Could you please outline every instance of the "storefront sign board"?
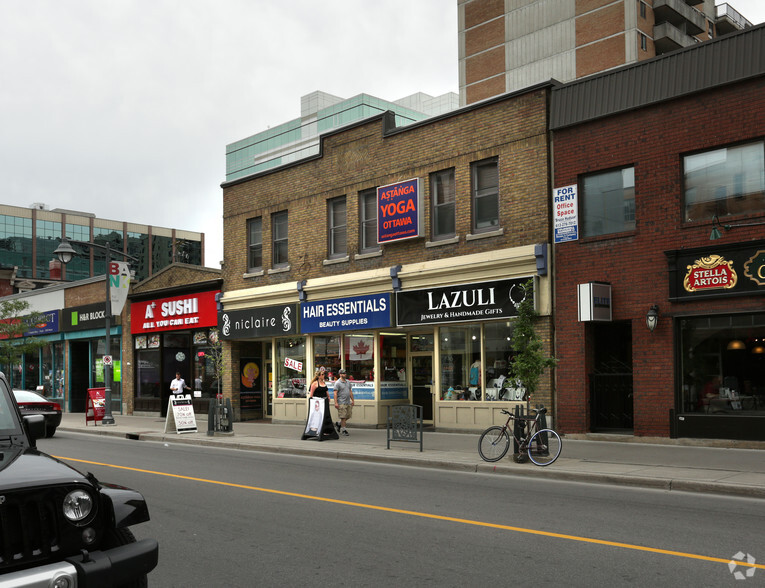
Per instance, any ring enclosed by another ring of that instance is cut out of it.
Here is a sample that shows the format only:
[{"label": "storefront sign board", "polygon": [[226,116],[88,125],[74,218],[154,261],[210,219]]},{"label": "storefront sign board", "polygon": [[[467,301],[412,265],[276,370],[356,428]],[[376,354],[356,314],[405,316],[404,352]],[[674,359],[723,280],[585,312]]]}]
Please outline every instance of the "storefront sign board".
[{"label": "storefront sign board", "polygon": [[582,322],[610,322],[612,319],[612,304],[611,285],[607,283],[590,282],[592,283],[579,284],[577,289],[578,297],[578,320]]},{"label": "storefront sign board", "polygon": [[188,294],[151,300],[136,301],[131,304],[131,333],[135,334],[162,331],[180,330],[216,326],[218,322],[218,316],[215,297],[219,290]]},{"label": "storefront sign board", "polygon": [[297,334],[298,330],[297,319],[297,306],[293,304],[271,306],[220,312],[218,318],[218,326],[221,338],[231,340],[242,339],[267,338],[288,335]]},{"label": "storefront sign board", "polygon": [[670,300],[679,301],[688,301],[696,299],[765,294],[765,241],[760,240],[726,245],[713,244],[707,247],[665,252],[668,264]]},{"label": "storefront sign board", "polygon": [[377,191],[378,244],[387,243],[419,237],[423,226],[424,206],[419,177],[379,187]]},{"label": "storefront sign board", "polygon": [[458,285],[418,290],[396,292],[396,325],[401,326],[493,320],[517,316],[517,307],[524,298],[524,285],[530,277],[520,278]]},{"label": "storefront sign board", "polygon": [[105,388],[89,388],[87,392],[86,419],[86,427],[89,421],[91,421],[96,425],[98,421],[102,421],[105,413]]},{"label": "storefront sign board", "polygon": [[335,331],[348,331],[362,329],[373,329],[391,327],[391,299],[389,293],[378,294],[301,303],[300,310],[301,332],[305,334]]},{"label": "storefront sign board", "polygon": [[193,433],[197,432],[197,427],[191,395],[176,395],[169,397],[166,421],[164,431],[165,433],[175,431],[179,434],[186,433]]},{"label": "storefront sign board", "polygon": [[42,320],[34,325],[29,330],[24,333],[24,336],[30,336],[55,333],[59,331],[59,310],[53,310],[42,313]]},{"label": "storefront sign board", "polygon": [[105,303],[96,303],[87,305],[67,308],[61,311],[60,320],[60,330],[66,332],[94,329],[104,329],[106,316],[105,311]]}]

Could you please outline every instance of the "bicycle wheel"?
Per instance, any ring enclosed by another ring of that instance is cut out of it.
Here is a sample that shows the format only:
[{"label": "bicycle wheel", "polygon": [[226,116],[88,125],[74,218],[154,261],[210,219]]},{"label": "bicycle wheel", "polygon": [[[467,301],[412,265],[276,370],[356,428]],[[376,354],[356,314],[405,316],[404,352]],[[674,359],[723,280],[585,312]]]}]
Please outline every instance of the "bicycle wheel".
[{"label": "bicycle wheel", "polygon": [[506,454],[510,446],[510,438],[505,428],[500,426],[493,426],[484,431],[480,437],[478,445],[478,450],[482,459],[488,462],[495,462],[503,458]]},{"label": "bicycle wheel", "polygon": [[538,466],[546,466],[552,464],[560,455],[562,444],[560,437],[553,429],[542,429],[534,434],[529,441],[528,454],[531,461]]}]

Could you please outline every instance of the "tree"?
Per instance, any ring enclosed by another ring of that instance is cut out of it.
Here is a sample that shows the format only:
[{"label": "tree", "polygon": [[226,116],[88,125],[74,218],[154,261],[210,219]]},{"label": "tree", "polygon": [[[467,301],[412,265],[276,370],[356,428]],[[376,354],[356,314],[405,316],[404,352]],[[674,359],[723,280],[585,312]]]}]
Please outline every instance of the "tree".
[{"label": "tree", "polygon": [[527,409],[531,397],[536,390],[541,376],[546,368],[554,367],[558,361],[554,358],[545,356],[542,342],[533,327],[538,315],[534,307],[533,293],[534,289],[533,278],[524,283],[524,298],[518,307],[518,317],[515,322],[512,338],[512,347],[515,353],[510,369],[511,377],[519,381],[526,391]]},{"label": "tree", "polygon": [[[0,302],[0,363],[10,369],[21,362],[21,358],[26,354],[36,352],[47,344],[45,340],[34,336],[30,336],[26,334],[36,326],[45,322],[45,315],[38,312],[27,312],[30,304],[26,301],[17,299]],[[12,385],[20,386],[21,382],[12,382]]]}]

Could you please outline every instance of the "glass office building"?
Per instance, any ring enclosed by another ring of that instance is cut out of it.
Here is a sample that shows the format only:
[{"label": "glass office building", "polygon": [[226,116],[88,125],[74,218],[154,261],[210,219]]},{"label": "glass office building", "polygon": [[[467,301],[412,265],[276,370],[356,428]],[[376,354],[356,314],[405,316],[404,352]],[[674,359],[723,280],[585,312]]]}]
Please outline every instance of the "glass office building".
[{"label": "glass office building", "polygon": [[14,270],[13,280],[26,283],[21,287],[15,285],[14,291],[30,289],[62,280],[72,281],[105,274],[105,260],[101,252],[79,248],[84,255],[76,257],[63,268],[57,261],[54,252],[63,236],[79,241],[92,241],[138,258],[139,263],[130,263],[137,281],[141,281],[173,263],[181,263],[203,266],[204,240],[203,233],[98,218],[91,213],[58,209],[46,210],[44,206],[22,207],[0,205],[0,268]]}]

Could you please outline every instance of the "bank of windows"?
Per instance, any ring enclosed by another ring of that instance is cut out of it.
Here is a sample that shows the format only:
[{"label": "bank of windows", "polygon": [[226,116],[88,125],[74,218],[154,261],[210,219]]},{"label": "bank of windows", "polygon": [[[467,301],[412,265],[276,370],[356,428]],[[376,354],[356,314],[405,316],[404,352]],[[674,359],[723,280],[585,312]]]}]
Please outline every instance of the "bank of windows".
[{"label": "bank of windows", "polygon": [[33,234],[32,227],[32,219],[0,214],[0,255],[5,265],[18,267],[19,277],[31,277],[31,266],[32,238]]},{"label": "bank of windows", "polygon": [[680,356],[682,380],[678,409],[685,413],[692,412],[710,415],[765,415],[765,314],[738,314],[684,318],[680,320],[681,351]]},{"label": "bank of windows", "polygon": [[[78,246],[75,243],[74,247],[83,252],[83,255],[75,255],[66,266],[66,280],[73,281],[90,277],[90,262],[89,249]],[[70,223],[66,223],[64,232],[66,237],[74,240],[86,242],[90,242],[90,227],[86,225],[82,225]]]},{"label": "bank of windows", "polygon": [[130,265],[131,271],[135,271],[135,281],[137,282],[147,278],[149,275],[149,235],[144,233],[128,231],[126,234],[127,242],[127,253],[133,257],[139,260],[138,262],[130,261]]},{"label": "bank of windows", "polygon": [[453,238],[456,233],[455,219],[456,209],[456,195],[455,170],[454,168],[432,173],[430,179],[432,209],[431,213],[432,223],[431,230],[432,240],[435,241]]},{"label": "bank of windows", "polygon": [[377,188],[373,188],[359,192],[360,239],[359,250],[361,254],[378,252],[380,248],[378,243],[377,220]]},{"label": "bank of windows", "polygon": [[193,265],[202,265],[201,246],[201,242],[188,239],[176,238],[175,243],[175,252],[174,256],[175,262]]},{"label": "bank of windows", "polygon": [[[93,242],[106,246],[107,244],[113,252],[123,252],[124,242],[123,232],[113,229],[101,227],[93,227]],[[94,249],[93,276],[102,275],[106,273],[105,252],[100,249]],[[122,255],[117,254],[113,254],[110,258],[114,261],[123,261]],[[89,253],[86,249],[85,254]]]},{"label": "bank of windows", "polygon": [[584,237],[591,237],[628,231],[635,229],[635,198],[634,167],[627,167],[614,170],[586,175],[580,181],[582,196],[582,231]]},{"label": "bank of windows", "polygon": [[271,218],[272,236],[272,267],[275,269],[286,268],[288,265],[288,211],[282,211],[272,214]]},{"label": "bank of windows", "polygon": [[44,278],[49,278],[49,265],[51,261],[58,258],[53,252],[58,246],[60,242],[62,227],[61,223],[56,221],[36,220],[36,267],[37,277]]},{"label": "bank of windows", "polygon": [[440,358],[440,389],[438,398],[442,400],[505,401],[523,399],[523,391],[516,388],[508,372],[513,359],[512,341],[513,321],[502,322],[471,325],[440,327],[439,332]]},{"label": "bank of windows", "polygon": [[347,246],[347,211],[346,196],[329,199],[327,204],[328,226],[328,254],[329,259],[338,259],[346,257],[348,253]]},{"label": "bank of windows", "polygon": [[686,222],[710,220],[715,216],[721,217],[746,214],[756,214],[765,212],[765,141],[754,142],[701,152],[683,157],[684,199],[684,218]]},{"label": "bank of windows", "polygon": [[247,220],[247,269],[248,273],[254,273],[262,271],[263,267],[262,246],[262,216]]},{"label": "bank of windows", "polygon": [[496,230],[499,226],[499,185],[498,162],[495,158],[471,164],[472,196],[472,232],[478,233]]}]

